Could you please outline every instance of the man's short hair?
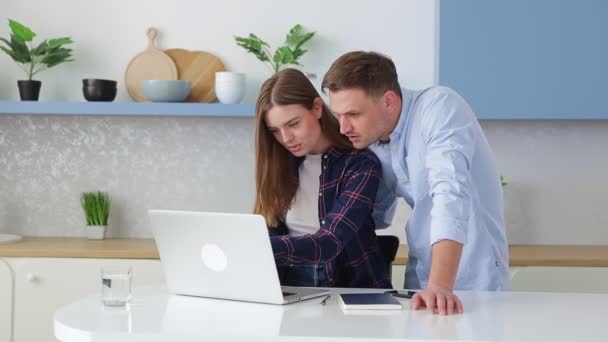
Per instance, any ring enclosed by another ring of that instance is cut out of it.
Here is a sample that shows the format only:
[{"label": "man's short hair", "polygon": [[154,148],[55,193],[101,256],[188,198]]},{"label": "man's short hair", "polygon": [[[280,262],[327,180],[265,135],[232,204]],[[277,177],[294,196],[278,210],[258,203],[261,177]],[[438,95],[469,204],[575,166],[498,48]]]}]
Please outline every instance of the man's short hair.
[{"label": "man's short hair", "polygon": [[342,90],[359,88],[363,90],[367,95],[376,98],[382,95],[387,91],[391,90],[401,96],[401,91],[395,66],[392,60],[386,56],[376,52],[354,51],[343,55],[336,60],[325,75],[322,82],[322,89],[334,92]]}]

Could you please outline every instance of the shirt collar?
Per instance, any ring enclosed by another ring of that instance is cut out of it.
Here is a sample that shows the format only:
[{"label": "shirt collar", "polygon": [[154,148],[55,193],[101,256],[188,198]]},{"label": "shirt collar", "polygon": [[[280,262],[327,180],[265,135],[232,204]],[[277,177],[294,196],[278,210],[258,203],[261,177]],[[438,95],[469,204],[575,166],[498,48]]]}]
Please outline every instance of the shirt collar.
[{"label": "shirt collar", "polygon": [[406,127],[406,122],[408,118],[409,111],[412,99],[412,95],[410,91],[402,87],[402,108],[397,125],[393,131],[389,136],[391,141],[399,138],[403,134]]},{"label": "shirt collar", "polygon": [[[344,148],[332,145],[322,154],[322,158],[324,159],[328,157],[331,159],[339,159],[352,151],[352,149]],[[305,155],[304,157],[299,157],[295,158],[296,166],[296,170],[301,164],[305,159]]]},{"label": "shirt collar", "polygon": [[330,156],[335,159],[341,158],[343,156],[348,153],[349,153],[350,149],[339,147],[333,145],[328,148],[328,150],[322,155],[326,156]]}]

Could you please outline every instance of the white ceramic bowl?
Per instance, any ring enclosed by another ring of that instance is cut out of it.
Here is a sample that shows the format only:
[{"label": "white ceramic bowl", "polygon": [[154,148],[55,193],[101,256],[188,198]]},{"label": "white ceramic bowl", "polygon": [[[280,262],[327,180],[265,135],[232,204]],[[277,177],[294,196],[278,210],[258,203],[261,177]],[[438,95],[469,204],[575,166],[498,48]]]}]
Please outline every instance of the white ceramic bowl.
[{"label": "white ceramic bowl", "polygon": [[242,100],[245,94],[245,74],[236,72],[216,72],[215,77],[215,94],[219,101],[224,104],[237,104]]},{"label": "white ceramic bowl", "polygon": [[244,73],[225,71],[221,71],[223,72],[216,72],[215,75],[215,82],[220,84],[224,83],[228,83],[232,84],[235,82],[240,83],[245,81],[245,75]]},{"label": "white ceramic bowl", "polygon": [[245,87],[237,85],[224,87],[216,85],[215,90],[215,94],[219,101],[224,104],[235,104],[239,103],[243,98],[245,94]]},{"label": "white ceramic bowl", "polygon": [[186,80],[143,80],[141,83],[143,94],[145,98],[152,102],[182,102],[189,95],[191,88],[191,82]]}]

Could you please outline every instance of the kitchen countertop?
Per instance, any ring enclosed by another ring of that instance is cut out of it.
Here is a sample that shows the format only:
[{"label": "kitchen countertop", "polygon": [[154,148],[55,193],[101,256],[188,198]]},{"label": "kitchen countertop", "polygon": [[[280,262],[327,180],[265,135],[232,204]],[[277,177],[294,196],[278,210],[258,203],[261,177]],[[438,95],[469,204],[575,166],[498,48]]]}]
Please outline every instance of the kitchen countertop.
[{"label": "kitchen countertop", "polygon": [[150,239],[121,238],[100,240],[90,240],[86,238],[44,237],[23,237],[22,241],[0,245],[0,257],[45,257],[68,258],[110,258],[133,259],[158,259],[159,255],[154,240]]},{"label": "kitchen countertop", "polygon": [[[45,237],[24,237],[21,241],[0,245],[0,257],[46,257],[69,258],[112,258],[135,259],[158,259],[159,255],[153,239],[116,238],[101,240],[91,240],[84,238]],[[575,266],[608,267],[608,246],[542,245],[511,245],[509,249],[510,257],[510,266]],[[394,265],[406,265],[408,249],[406,245],[400,245]]]},{"label": "kitchen countertop", "polygon": [[[567,245],[509,245],[509,254],[510,266],[557,266],[600,267],[608,267],[608,246]],[[401,245],[398,251],[394,264],[403,265],[407,263],[407,246]]]}]

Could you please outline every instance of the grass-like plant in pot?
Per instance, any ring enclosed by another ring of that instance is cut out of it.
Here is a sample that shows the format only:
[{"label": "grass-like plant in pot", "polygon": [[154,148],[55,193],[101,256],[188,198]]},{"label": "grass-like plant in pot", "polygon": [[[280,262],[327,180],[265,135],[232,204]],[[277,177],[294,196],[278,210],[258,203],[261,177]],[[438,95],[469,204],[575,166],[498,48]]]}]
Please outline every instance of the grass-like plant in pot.
[{"label": "grass-like plant in pot", "polygon": [[64,37],[46,40],[34,47],[33,40],[36,35],[30,28],[16,21],[10,19],[8,20],[11,31],[10,39],[0,38],[0,49],[10,56],[23,70],[27,76],[27,80],[19,80],[18,84],[21,100],[38,100],[41,84],[41,82],[33,79],[35,75],[42,71],[65,62],[73,61],[71,48],[65,46],[73,43],[70,37]]},{"label": "grass-like plant in pot", "polygon": [[84,192],[81,196],[81,205],[84,211],[87,225],[86,229],[88,239],[104,239],[110,211],[110,199],[107,192],[101,192]]}]

